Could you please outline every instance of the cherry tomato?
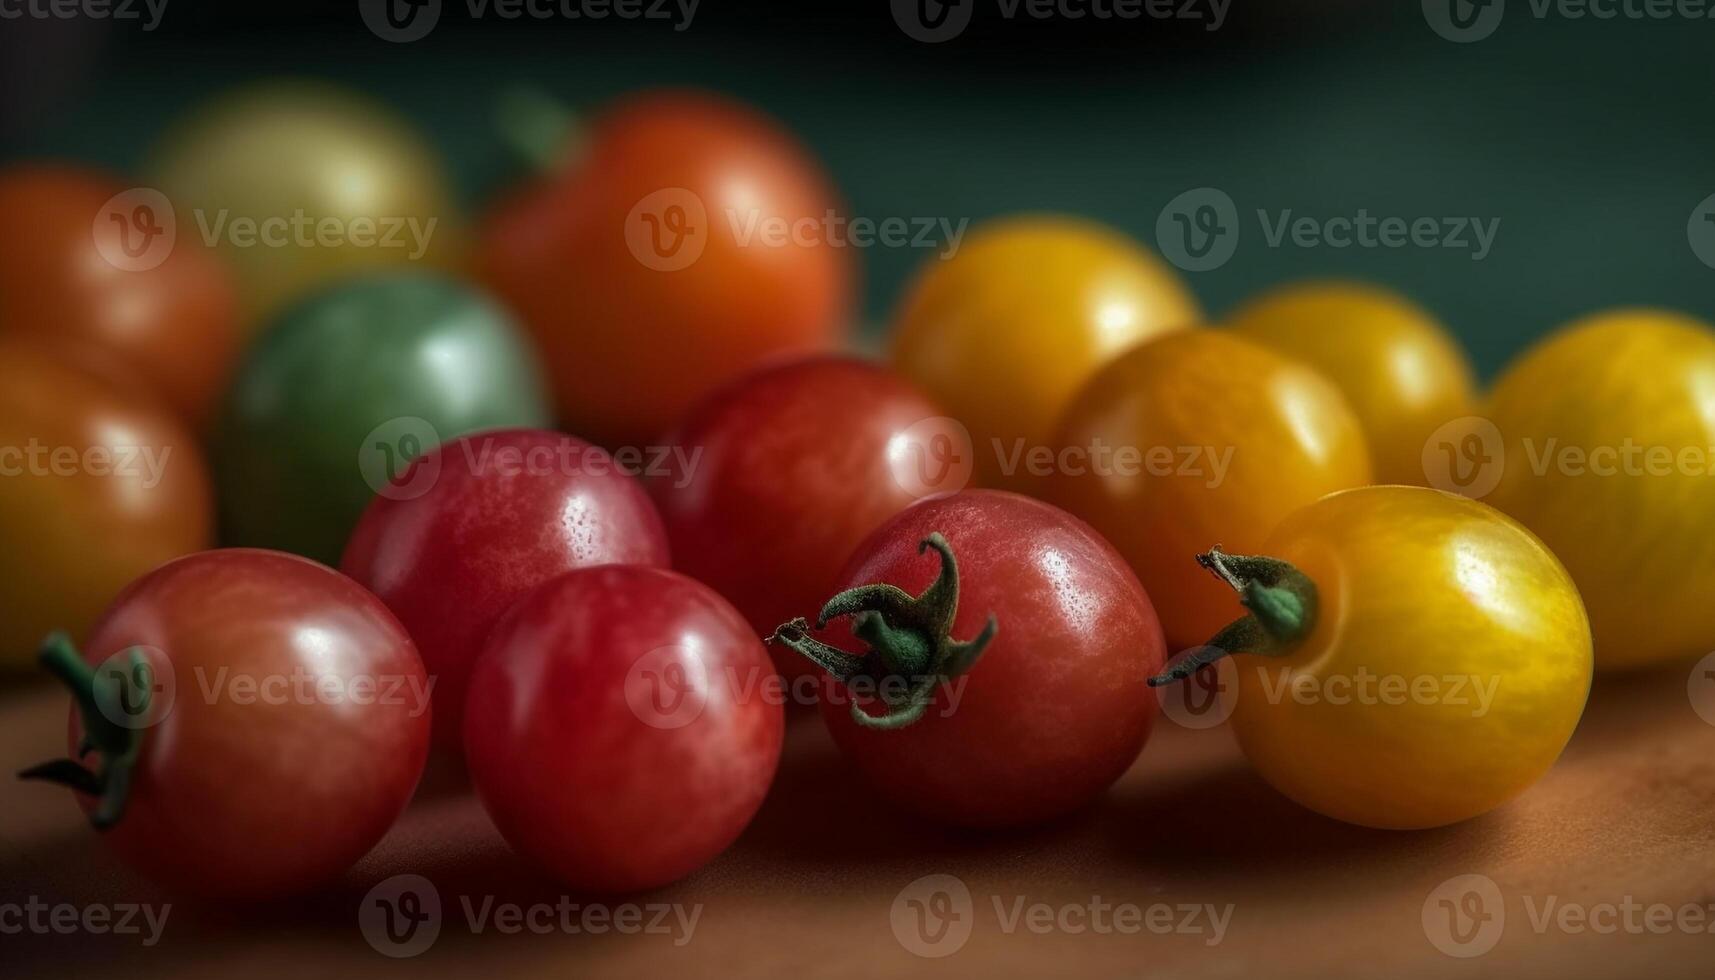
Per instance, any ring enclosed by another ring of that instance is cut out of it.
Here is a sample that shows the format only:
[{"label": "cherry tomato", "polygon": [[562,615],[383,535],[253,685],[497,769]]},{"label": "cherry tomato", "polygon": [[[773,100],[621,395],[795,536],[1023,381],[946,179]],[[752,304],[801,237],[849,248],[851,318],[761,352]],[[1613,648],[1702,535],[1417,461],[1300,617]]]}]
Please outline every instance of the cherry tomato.
[{"label": "cherry tomato", "polygon": [[[840,580],[845,591],[824,606],[813,636],[804,620],[782,626],[774,640],[815,661],[844,683],[823,689],[822,715],[842,751],[890,800],[940,821],[969,826],[1019,825],[1046,820],[1082,807],[1105,791],[1134,761],[1150,733],[1158,702],[1145,683],[1164,661],[1163,640],[1152,602],[1120,556],[1088,526],[1048,504],[1006,492],[974,490],[927,499],[891,518],[858,547]],[[850,615],[849,626],[827,629],[829,619]]]},{"label": "cherry tomato", "polygon": [[1487,812],[1534,783],[1557,759],[1580,719],[1590,686],[1593,663],[1588,620],[1570,576],[1539,539],[1491,507],[1449,493],[1418,487],[1369,487],[1333,494],[1289,516],[1262,546],[1263,558],[1206,553],[1202,560],[1239,591],[1234,620],[1203,652],[1176,665],[1176,675],[1221,653],[1254,654],[1223,663],[1223,703],[1246,756],[1265,779],[1288,796],[1323,815],[1365,826],[1406,829],[1442,826]]},{"label": "cherry tomato", "polygon": [[1476,383],[1470,363],[1454,339],[1426,312],[1404,298],[1383,289],[1355,283],[1313,282],[1288,285],[1250,301],[1228,317],[1228,324],[1241,335],[1315,367],[1338,386],[1361,419],[1379,483],[1424,485],[1427,478],[1422,460],[1423,447],[1438,428],[1474,413]]},{"label": "cherry tomato", "polygon": [[736,611],[709,588],[668,570],[610,564],[568,572],[535,590],[502,618],[472,674],[465,718],[466,757],[478,794],[503,835],[519,852],[576,888],[605,892],[639,891],[672,882],[705,865],[736,839],[760,806],[777,767],[784,729],[780,699],[769,695],[773,671],[761,643]]},{"label": "cherry tomato", "polygon": [[[676,567],[717,589],[743,613],[760,636],[788,619],[813,613],[831,591],[850,551],[886,518],[943,486],[957,490],[959,471],[950,465],[923,478],[909,468],[934,451],[933,439],[945,437],[938,409],[912,386],[883,369],[853,358],[833,357],[784,364],[745,376],[701,401],[669,442],[679,454],[679,462],[651,483],[673,544]],[[802,657],[778,657],[783,669],[795,675],[810,671]]]},{"label": "cherry tomato", "polygon": [[835,210],[832,192],[818,166],[771,121],[743,107],[704,94],[667,92],[631,97],[591,121],[578,160],[520,189],[499,205],[488,221],[479,258],[483,277],[530,327],[547,361],[560,414],[570,428],[612,445],[641,443],[664,432],[701,395],[778,354],[833,349],[846,330],[854,278],[852,251],[831,233],[777,236],[776,231],[824,221]]},{"label": "cherry tomato", "polygon": [[1336,387],[1311,368],[1221,331],[1186,331],[1143,344],[1102,371],[1077,395],[1054,442],[1063,451],[1049,480],[1051,499],[1088,521],[1123,553],[1158,606],[1169,645],[1176,650],[1200,643],[1230,617],[1230,597],[1190,559],[1214,542],[1240,552],[1257,548],[1283,517],[1327,493],[1370,483],[1370,465],[1360,422]]},{"label": "cherry tomato", "polygon": [[[426,760],[430,726],[427,678],[410,639],[385,606],[354,582],[315,562],[275,552],[237,549],[202,552],[166,564],[126,588],[92,630],[82,658],[62,640],[44,651],[45,664],[74,689],[69,759],[40,768],[33,775],[77,787],[79,802],[125,861],[176,891],[217,898],[262,899],[300,893],[337,878],[377,842],[408,803]],[[86,736],[95,750],[81,751]]]},{"label": "cherry tomato", "polygon": [[180,236],[158,264],[133,269],[107,259],[97,244],[105,218],[119,215],[127,188],[107,175],[61,168],[17,167],[0,172],[0,211],[30,233],[0,238],[0,330],[86,344],[109,351],[137,372],[196,429],[208,424],[237,357],[240,326],[236,293],[227,267],[192,235]]},{"label": "cherry tomato", "polygon": [[335,281],[404,265],[450,269],[461,253],[459,221],[442,162],[422,136],[387,107],[346,89],[317,82],[266,82],[227,93],[192,112],[153,150],[149,181],[171,199],[180,240],[192,236],[214,241],[238,273],[251,322],[264,323],[290,301]]},{"label": "cherry tomato", "polygon": [[435,684],[435,741],[461,747],[464,700],[471,668],[498,617],[529,591],[562,572],[585,566],[613,563],[665,566],[669,560],[667,538],[653,505],[636,479],[619,469],[606,451],[570,436],[541,430],[519,429],[478,433],[445,443],[421,457],[370,503],[346,548],[340,569],[377,593],[411,633]]},{"label": "cherry tomato", "polygon": [[1054,424],[1073,395],[1099,368],[1141,340],[1197,323],[1202,317],[1194,298],[1167,265],[1129,238],[1095,223],[1066,217],[1026,216],[998,221],[974,231],[951,258],[929,262],[910,290],[898,316],[891,354],[893,365],[967,426],[977,452],[977,471],[982,484],[1017,490],[1031,487],[1032,481],[1009,463],[1017,451],[1047,447]]},{"label": "cherry tomato", "polygon": [[0,552],[7,556],[6,571],[0,578],[0,666],[24,666],[49,630],[64,629],[80,639],[99,613],[128,582],[164,561],[206,547],[213,531],[212,499],[206,465],[198,441],[170,411],[141,392],[112,387],[28,337],[0,336]]},{"label": "cherry tomato", "polygon": [[530,353],[506,315],[486,297],[450,280],[398,273],[342,284],[291,307],[246,355],[218,427],[215,467],[224,539],[231,544],[277,548],[333,562],[374,493],[386,486],[414,456],[446,439],[480,429],[546,425],[549,412]]},{"label": "cherry tomato", "polygon": [[1473,460],[1469,491],[1479,494],[1493,484],[1493,493],[1483,498],[1537,533],[1569,569],[1590,611],[1598,665],[1605,669],[1637,667],[1706,654],[1715,647],[1715,607],[1707,587],[1715,578],[1715,399],[1715,331],[1699,320],[1666,311],[1622,310],[1595,315],[1564,328],[1521,357],[1494,385],[1487,414],[1493,425]]}]

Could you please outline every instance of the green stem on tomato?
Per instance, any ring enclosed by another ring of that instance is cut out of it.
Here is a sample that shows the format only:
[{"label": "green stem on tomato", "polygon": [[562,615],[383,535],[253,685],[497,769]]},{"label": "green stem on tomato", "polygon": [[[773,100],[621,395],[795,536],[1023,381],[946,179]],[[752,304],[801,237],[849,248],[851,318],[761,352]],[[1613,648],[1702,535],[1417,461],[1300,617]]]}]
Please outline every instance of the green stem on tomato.
[{"label": "green stem on tomato", "polygon": [[[78,759],[58,759],[18,772],[19,779],[51,782],[99,799],[89,818],[96,830],[106,830],[123,817],[131,782],[144,740],[145,727],[130,727],[113,720],[111,707],[120,704],[128,689],[136,702],[126,713],[137,718],[149,718],[153,685],[149,681],[151,669],[140,648],[127,650],[126,669],[100,672],[89,666],[66,634],[57,631],[46,639],[38,654],[39,664],[70,690],[78,709],[84,733]],[[99,763],[93,770],[81,761],[91,752],[98,753]]]},{"label": "green stem on tomato", "polygon": [[1203,667],[1230,655],[1245,654],[1283,656],[1314,629],[1318,608],[1317,590],[1314,582],[1288,562],[1268,557],[1227,555],[1217,547],[1196,557],[1199,564],[1220,578],[1238,593],[1240,603],[1249,612],[1226,626],[1205,644],[1163,673],[1149,679],[1149,686],[1160,686],[1184,680]]},{"label": "green stem on tomato", "polygon": [[955,641],[950,635],[958,604],[959,574],[955,556],[945,537],[936,531],[919,543],[920,555],[933,548],[942,562],[938,578],[918,597],[885,583],[860,586],[833,596],[819,612],[815,629],[823,629],[832,618],[852,616],[852,633],[868,646],[863,654],[851,654],[813,638],[807,620],[799,618],[782,625],[768,638],[802,655],[852,690],[872,684],[886,711],[871,715],[854,702],[850,709],[857,724],[876,729],[898,729],[921,719],[940,684],[969,670],[992,642],[1000,626],[992,613],[978,636],[968,641]]}]

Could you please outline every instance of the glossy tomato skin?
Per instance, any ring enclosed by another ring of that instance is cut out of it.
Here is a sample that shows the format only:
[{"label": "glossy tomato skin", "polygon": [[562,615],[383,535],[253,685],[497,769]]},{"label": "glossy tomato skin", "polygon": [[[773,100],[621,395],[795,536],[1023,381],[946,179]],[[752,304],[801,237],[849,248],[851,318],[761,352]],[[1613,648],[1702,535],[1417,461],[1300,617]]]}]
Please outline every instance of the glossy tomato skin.
[{"label": "glossy tomato skin", "polygon": [[[569,427],[607,445],[638,444],[661,435],[700,395],[773,357],[832,349],[847,331],[854,285],[854,251],[819,233],[803,240],[766,242],[757,228],[781,222],[820,221],[835,210],[835,196],[817,165],[775,123],[742,106],[696,92],[658,92],[622,100],[592,120],[583,141],[583,155],[561,172],[523,186],[488,218],[478,258],[482,277],[525,321],[547,361],[561,420]],[[687,215],[687,237],[651,242],[649,222],[668,221],[670,213]]]},{"label": "glossy tomato skin", "polygon": [[496,621],[515,602],[541,583],[571,569],[610,563],[661,566],[669,564],[668,540],[653,505],[637,479],[620,470],[606,451],[571,436],[534,428],[479,432],[448,442],[415,461],[390,490],[378,494],[365,512],[345,550],[340,569],[375,592],[412,634],[434,683],[436,743],[461,748],[464,701],[471,669]]},{"label": "glossy tomato skin", "polygon": [[545,584],[514,607],[497,626],[472,676],[465,720],[466,758],[479,795],[502,834],[521,855],[576,889],[622,893],[666,885],[705,865],[735,840],[759,808],[777,767],[784,719],[777,688],[769,695],[773,671],[760,642],[737,611],[706,586],[669,570],[611,565],[571,571]]},{"label": "glossy tomato skin", "polygon": [[32,337],[0,336],[0,552],[8,557],[0,580],[0,667],[23,668],[31,664],[36,648],[51,630],[63,630],[80,639],[115,595],[131,581],[161,563],[208,546],[213,533],[213,504],[208,471],[198,440],[175,415],[122,373],[102,379]]},{"label": "glossy tomato skin", "polygon": [[[743,377],[699,402],[668,442],[682,452],[683,465],[649,483],[672,539],[676,568],[714,587],[743,613],[759,636],[791,618],[812,617],[833,590],[837,576],[853,549],[874,528],[933,488],[902,477],[897,469],[915,437],[935,430],[940,411],[915,388],[882,367],[849,357],[828,357],[780,364]],[[813,669],[801,657],[776,657],[782,668],[795,675]]]},{"label": "glossy tomato skin", "polygon": [[[377,842],[407,805],[420,776],[428,751],[430,719],[426,675],[408,635],[384,605],[355,582],[322,565],[276,551],[232,549],[201,552],[164,565],[126,588],[92,631],[84,653],[92,666],[135,645],[143,647],[157,678],[156,698],[169,698],[144,733],[140,762],[124,816],[103,836],[128,863],[177,892],[211,898],[258,900],[298,894],[335,880]],[[82,729],[74,708],[70,743],[74,754]]]},{"label": "glossy tomato skin", "polygon": [[1289,284],[1254,298],[1228,316],[1226,322],[1238,334],[1315,367],[1339,387],[1362,421],[1378,483],[1428,485],[1422,454],[1426,443],[1444,425],[1474,414],[1477,397],[1473,370],[1460,346],[1430,314],[1403,297],[1381,288],[1358,283],[1313,281]]},{"label": "glossy tomato skin", "polygon": [[37,166],[0,169],[0,210],[30,234],[0,237],[0,330],[88,345],[112,353],[169,403],[194,430],[209,423],[235,363],[242,327],[236,290],[229,269],[192,233],[177,234],[170,252],[153,268],[125,269],[104,258],[95,238],[108,202],[129,189],[113,177],[91,171]]},{"label": "glossy tomato skin", "polygon": [[1025,214],[976,228],[952,257],[930,260],[909,290],[897,317],[890,362],[966,426],[976,451],[980,484],[1019,491],[1036,490],[1029,476],[1006,463],[1011,453],[1048,446],[1054,425],[1072,397],[1094,373],[1130,347],[1152,337],[1198,324],[1202,315],[1196,300],[1170,267],[1127,236],[1093,222],[1065,216]]},{"label": "glossy tomato skin", "polygon": [[221,415],[214,455],[223,540],[228,544],[276,548],[334,563],[370,498],[416,454],[450,438],[483,429],[546,425],[549,413],[531,352],[508,317],[482,293],[443,277],[396,273],[344,283],[290,307],[247,354]]},{"label": "glossy tomato skin", "polygon": [[[1202,644],[1234,618],[1230,590],[1196,563],[1195,556],[1217,545],[1232,554],[1252,554],[1283,517],[1329,493],[1370,483],[1371,467],[1360,421],[1336,387],[1314,369],[1223,331],[1184,331],[1140,345],[1095,376],[1069,407],[1054,444],[1084,452],[1080,469],[1059,468],[1049,482],[1050,498],[1103,532],[1126,557],[1159,608],[1168,643],[1175,652]],[[1103,446],[1113,454],[1102,464],[1096,451]],[[1122,462],[1118,450],[1133,454]]]},{"label": "glossy tomato skin", "polygon": [[1715,413],[1711,409],[1711,378],[1715,376],[1715,328],[1690,316],[1661,310],[1609,310],[1566,326],[1520,357],[1493,385],[1486,414],[1493,427],[1483,458],[1471,460],[1472,493],[1493,487],[1482,499],[1514,517],[1540,537],[1568,567],[1589,608],[1599,668],[1623,670],[1700,656],[1715,648],[1715,609],[1708,583],[1715,580],[1715,485],[1709,447],[1715,447]]},{"label": "glossy tomato skin", "polygon": [[[840,588],[887,582],[917,596],[936,578],[940,568],[935,553],[921,554],[918,543],[936,531],[945,537],[957,557],[961,590],[952,638],[965,641],[979,634],[991,612],[999,622],[998,634],[970,672],[942,687],[923,718],[895,731],[863,727],[852,719],[850,693],[834,684],[825,685],[821,710],[840,749],[884,795],[908,809],[946,823],[983,828],[1042,822],[1080,808],[1104,792],[1136,759],[1150,732],[1159,704],[1145,681],[1161,667],[1165,656],[1161,630],[1149,597],[1118,553],[1087,525],[1048,504],[1002,491],[972,490],[926,500],[896,515],[859,546],[841,577]],[[855,653],[864,649],[842,624],[825,630],[827,641]]]},{"label": "glossy tomato skin", "polygon": [[1316,583],[1320,611],[1312,632],[1284,657],[1238,656],[1224,667],[1234,675],[1230,722],[1249,760],[1270,783],[1303,805],[1340,820],[1377,828],[1420,829],[1463,821],[1503,804],[1541,777],[1558,758],[1582,715],[1593,671],[1589,623],[1571,577],[1539,539],[1491,507],[1429,488],[1387,486],[1355,489],[1331,495],[1289,516],[1264,544],[1261,554],[1288,561]]},{"label": "glossy tomato skin", "polygon": [[[460,220],[442,161],[421,134],[386,106],[353,91],[321,82],[289,80],[261,82],[223,93],[179,121],[150,153],[147,181],[170,197],[181,225],[180,241],[194,232],[219,235],[217,247],[238,275],[249,324],[260,328],[291,302],[344,279],[404,268],[450,270],[462,254]],[[284,224],[300,217],[307,223],[296,231]]]}]

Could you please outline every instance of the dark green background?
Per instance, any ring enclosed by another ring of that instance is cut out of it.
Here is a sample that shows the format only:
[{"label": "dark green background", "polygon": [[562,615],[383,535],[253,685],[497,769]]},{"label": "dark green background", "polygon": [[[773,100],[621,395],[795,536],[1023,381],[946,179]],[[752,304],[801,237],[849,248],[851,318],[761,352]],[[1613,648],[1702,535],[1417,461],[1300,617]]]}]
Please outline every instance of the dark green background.
[{"label": "dark green background", "polygon": [[[1579,313],[1616,304],[1660,304],[1715,317],[1715,272],[1698,262],[1685,237],[1691,210],[1715,190],[1715,128],[1710,127],[1715,21],[1535,19],[1526,0],[1511,0],[1499,31],[1479,44],[1453,45],[1428,29],[1417,2],[1235,4],[1222,31],[1158,22],[999,22],[989,0],[966,35],[940,46],[914,43],[894,25],[885,4],[740,6],[704,0],[689,31],[661,23],[462,22],[458,3],[428,39],[398,46],[370,36],[351,2],[278,15],[171,0],[160,31],[108,30],[104,47],[80,63],[20,42],[0,50],[11,79],[31,82],[10,95],[7,156],[61,155],[131,168],[167,121],[220,88],[271,74],[311,75],[343,80],[389,100],[415,119],[446,154],[467,201],[475,208],[508,171],[489,122],[496,94],[510,82],[532,82],[583,106],[641,86],[691,84],[721,89],[765,107],[798,133],[827,164],[855,215],[983,219],[1016,210],[1055,209],[1098,217],[1152,242],[1157,213],[1181,190],[1214,185],[1236,199],[1243,223],[1238,253],[1224,268],[1188,277],[1213,314],[1275,281],[1305,276],[1355,276],[1399,287],[1445,318],[1489,374],[1537,334]],[[1470,216],[1501,219],[1494,251],[1479,263],[1466,250],[1266,247],[1254,215],[1257,208],[1303,215]],[[883,322],[922,250],[865,249],[865,319]]]}]

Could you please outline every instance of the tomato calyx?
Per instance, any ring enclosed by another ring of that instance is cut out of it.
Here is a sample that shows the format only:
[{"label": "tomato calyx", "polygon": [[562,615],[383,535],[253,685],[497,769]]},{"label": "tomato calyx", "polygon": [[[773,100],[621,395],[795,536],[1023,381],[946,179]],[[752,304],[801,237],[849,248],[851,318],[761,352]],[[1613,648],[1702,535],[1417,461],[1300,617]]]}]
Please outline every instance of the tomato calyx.
[{"label": "tomato calyx", "polygon": [[[150,701],[154,688],[152,670],[139,647],[128,649],[124,669],[97,670],[85,661],[66,634],[58,631],[47,638],[38,654],[40,665],[70,689],[79,710],[84,733],[77,758],[58,759],[18,772],[18,779],[56,783],[99,800],[89,819],[96,830],[105,830],[116,824],[124,812],[135,768],[144,742],[144,726],[132,727],[114,720],[115,716],[139,719],[150,718]],[[93,752],[99,755],[99,765],[92,770],[81,761]]]},{"label": "tomato calyx", "polygon": [[1182,681],[1204,667],[1230,655],[1247,654],[1282,656],[1314,628],[1319,603],[1315,583],[1290,563],[1269,557],[1228,555],[1218,546],[1196,557],[1199,564],[1234,589],[1248,614],[1227,625],[1204,645],[1178,661],[1165,672],[1147,680],[1151,688]]},{"label": "tomato calyx", "polygon": [[852,719],[862,726],[879,729],[899,729],[921,719],[940,684],[970,670],[999,631],[998,619],[991,613],[982,631],[970,641],[955,641],[950,634],[958,607],[959,575],[954,552],[938,531],[919,542],[919,555],[933,549],[940,557],[941,567],[939,577],[917,597],[886,583],[860,586],[835,595],[818,613],[815,629],[823,629],[832,618],[852,616],[852,632],[869,647],[865,653],[856,656],[812,638],[808,622],[800,617],[780,626],[770,638],[807,658],[856,693],[873,694],[887,710],[873,715],[854,702],[851,706]]}]

